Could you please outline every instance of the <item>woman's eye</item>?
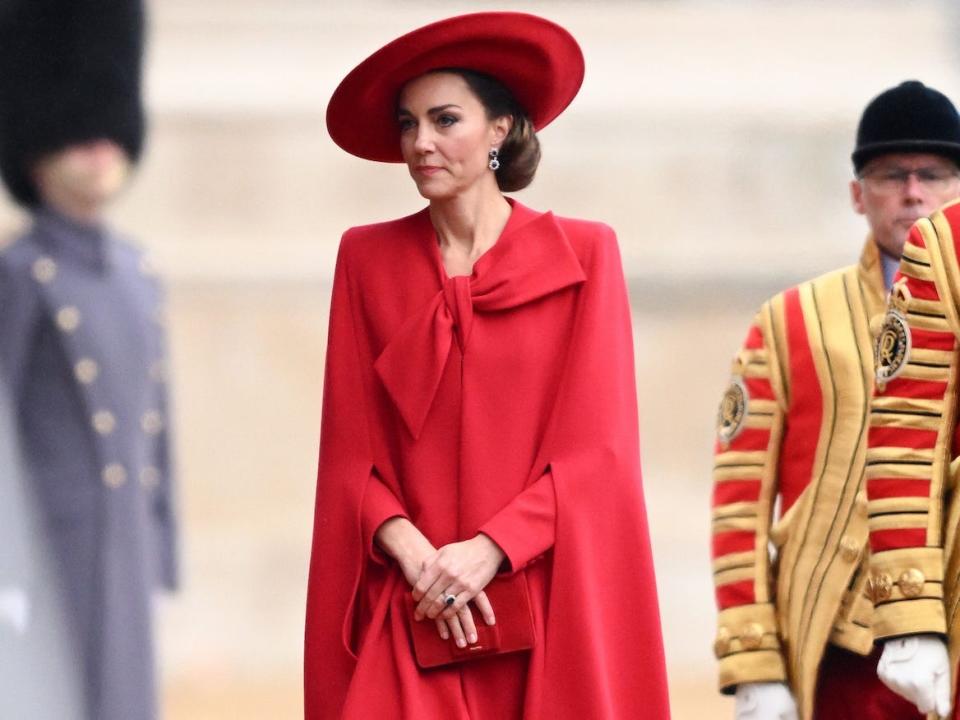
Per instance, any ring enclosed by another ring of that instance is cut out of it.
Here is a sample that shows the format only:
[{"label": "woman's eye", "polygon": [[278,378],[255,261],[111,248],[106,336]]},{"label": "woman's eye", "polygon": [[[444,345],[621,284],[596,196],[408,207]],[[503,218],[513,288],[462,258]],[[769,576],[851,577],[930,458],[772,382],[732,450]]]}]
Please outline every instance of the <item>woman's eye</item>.
[{"label": "woman's eye", "polygon": [[415,122],[410,118],[399,118],[398,121],[398,126],[401,132],[403,132],[413,127]]},{"label": "woman's eye", "polygon": [[458,118],[452,115],[445,114],[438,116],[437,122],[440,127],[448,127],[452,125],[458,121]]}]

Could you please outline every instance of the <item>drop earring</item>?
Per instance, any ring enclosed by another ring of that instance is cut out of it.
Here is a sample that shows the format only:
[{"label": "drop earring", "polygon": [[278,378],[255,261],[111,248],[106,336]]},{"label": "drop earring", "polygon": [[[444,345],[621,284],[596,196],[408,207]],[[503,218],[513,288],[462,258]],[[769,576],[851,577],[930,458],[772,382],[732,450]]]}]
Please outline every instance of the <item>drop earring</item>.
[{"label": "drop earring", "polygon": [[498,158],[499,152],[497,148],[493,148],[488,152],[489,158],[488,166],[492,171],[496,171],[500,166],[500,162]]}]

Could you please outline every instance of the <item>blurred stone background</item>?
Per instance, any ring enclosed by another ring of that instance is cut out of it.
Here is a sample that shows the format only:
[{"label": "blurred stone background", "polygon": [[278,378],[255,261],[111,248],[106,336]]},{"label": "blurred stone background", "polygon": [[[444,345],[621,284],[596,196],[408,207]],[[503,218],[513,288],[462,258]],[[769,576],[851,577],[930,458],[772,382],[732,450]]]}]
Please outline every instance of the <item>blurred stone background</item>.
[{"label": "blurred stone background", "polygon": [[[708,549],[709,490],[714,413],[729,362],[759,302],[784,286],[857,259],[865,226],[849,207],[850,154],[858,115],[869,98],[904,79],[918,78],[960,100],[956,14],[946,2],[642,1],[533,2],[254,0],[153,0],[147,83],[153,135],[137,180],[113,211],[114,222],[148,245],[168,283],[185,573],[182,593],[160,601],[160,647],[168,720],[236,720],[300,718],[302,631],[329,286],[339,234],[348,226],[408,214],[423,205],[402,167],[363,162],[339,151],[324,133],[324,105],[338,80],[366,55],[401,32],[460,11],[511,9],[542,13],[568,27],[582,44],[588,65],[584,88],[572,107],[542,135],[544,158],[536,183],[517,197],[529,206],[609,222],[619,234],[633,301],[645,472],[675,718],[729,718],[733,702],[716,694],[711,650],[714,618]],[[0,207],[0,231],[12,232],[23,220],[8,201]]]}]

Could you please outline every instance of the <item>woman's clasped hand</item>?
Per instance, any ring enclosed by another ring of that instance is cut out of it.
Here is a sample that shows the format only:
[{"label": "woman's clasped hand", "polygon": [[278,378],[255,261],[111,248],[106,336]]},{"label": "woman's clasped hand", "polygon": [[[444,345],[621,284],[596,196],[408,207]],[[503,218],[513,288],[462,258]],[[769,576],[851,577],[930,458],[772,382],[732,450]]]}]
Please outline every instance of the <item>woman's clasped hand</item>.
[{"label": "woman's clasped hand", "polygon": [[382,525],[377,534],[377,541],[388,553],[396,558],[406,580],[410,584],[416,605],[414,618],[418,621],[433,620],[441,637],[446,640],[452,635],[459,648],[477,642],[476,621],[468,604],[472,600],[487,625],[495,625],[494,610],[484,590],[503,563],[505,555],[501,548],[486,535],[481,533],[470,539],[435,548],[414,525],[404,518],[395,518]]}]

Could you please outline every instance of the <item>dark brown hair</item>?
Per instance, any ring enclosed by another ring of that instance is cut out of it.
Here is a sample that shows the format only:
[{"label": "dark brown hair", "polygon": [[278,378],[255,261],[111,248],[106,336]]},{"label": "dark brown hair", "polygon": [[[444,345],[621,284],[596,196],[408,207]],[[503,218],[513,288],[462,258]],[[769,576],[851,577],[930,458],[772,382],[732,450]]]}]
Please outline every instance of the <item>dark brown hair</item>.
[{"label": "dark brown hair", "polygon": [[500,165],[495,174],[500,190],[506,192],[518,191],[527,187],[533,181],[541,156],[539,141],[532,123],[527,114],[508,89],[494,77],[472,70],[460,68],[443,68],[434,72],[448,72],[462,77],[470,89],[484,107],[488,118],[492,120],[509,115],[513,120],[511,129],[499,148]]}]

